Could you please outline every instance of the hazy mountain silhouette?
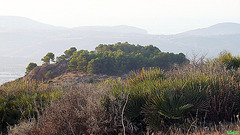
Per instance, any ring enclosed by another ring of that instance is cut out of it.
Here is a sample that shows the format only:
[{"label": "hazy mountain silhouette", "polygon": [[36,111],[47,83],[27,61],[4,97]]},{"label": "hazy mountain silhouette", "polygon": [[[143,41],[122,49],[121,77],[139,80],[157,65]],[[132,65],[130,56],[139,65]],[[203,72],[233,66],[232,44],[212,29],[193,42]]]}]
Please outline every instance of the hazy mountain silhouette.
[{"label": "hazy mountain silhouette", "polygon": [[51,30],[64,29],[64,27],[58,27],[51,25],[46,24],[35,21],[24,17],[12,16],[0,16],[0,30],[6,29],[7,30]]},{"label": "hazy mountain silhouette", "polygon": [[212,36],[227,35],[240,34],[240,24],[236,23],[221,23],[205,28],[198,29],[185,32],[179,34],[177,35],[186,36]]},{"label": "hazy mountain silhouette", "polygon": [[118,42],[128,42],[134,44],[147,45],[151,44],[160,48],[159,50],[177,53],[182,52],[191,55],[192,51],[204,53],[208,53],[208,56],[216,56],[221,50],[228,50],[235,54],[240,54],[240,49],[237,49],[240,43],[240,24],[232,23],[223,23],[214,25],[207,28],[198,29],[173,35],[156,35],[148,34],[147,31],[139,28],[124,25],[118,26],[91,26],[71,28],[58,27],[38,22],[27,18],[10,16],[0,16],[0,56],[5,58],[10,57],[24,58],[23,64],[29,64],[25,61],[28,60],[40,62],[40,59],[48,52],[52,52],[58,56],[62,54],[67,49],[74,46],[78,49],[94,50],[95,47],[100,44],[110,44]]},{"label": "hazy mountain silhouette", "polygon": [[76,30],[85,31],[100,32],[104,32],[119,33],[130,33],[134,34],[132,33],[139,34],[147,34],[147,31],[146,30],[135,27],[124,25],[121,25],[117,26],[85,26],[73,28]]}]

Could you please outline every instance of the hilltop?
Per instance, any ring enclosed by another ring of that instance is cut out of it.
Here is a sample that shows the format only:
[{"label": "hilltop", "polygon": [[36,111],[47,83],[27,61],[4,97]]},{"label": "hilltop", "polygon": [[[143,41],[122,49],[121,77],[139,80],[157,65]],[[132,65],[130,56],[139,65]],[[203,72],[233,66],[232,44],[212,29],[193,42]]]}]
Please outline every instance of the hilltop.
[{"label": "hilltop", "polygon": [[134,44],[139,44],[146,45],[151,44],[160,48],[164,51],[177,53],[182,52],[186,54],[193,51],[201,51],[204,53],[208,53],[208,56],[216,56],[221,51],[226,49],[230,51],[234,54],[238,54],[240,51],[235,49],[240,42],[239,38],[240,30],[240,24],[236,23],[220,23],[206,28],[202,28],[172,35],[154,35],[150,34],[144,29],[126,25],[112,26],[84,26],[72,28],[60,27],[49,25],[23,17],[9,16],[0,16],[0,45],[2,49],[0,51],[0,57],[19,57],[35,59],[36,60],[46,52],[54,50],[54,54],[59,54],[71,46],[75,46],[81,49],[94,50],[95,45],[100,44],[123,42],[127,41]]},{"label": "hilltop", "polygon": [[[38,81],[47,83],[55,85],[75,84],[86,83],[95,83],[106,80],[108,78],[118,78],[118,76],[112,76],[100,74],[89,74],[85,72],[79,71],[70,71],[68,67],[67,63],[60,63],[56,64],[53,64],[38,66],[33,69],[30,73],[20,79],[22,80],[33,81]],[[52,72],[51,73],[51,74],[48,73]],[[17,80],[18,82],[19,80],[19,79]]]},{"label": "hilltop", "polygon": [[231,52],[235,55],[239,54],[240,50],[236,49],[240,43],[240,30],[239,28],[240,24],[236,23],[221,23],[210,26],[206,28],[202,28],[172,35],[154,35],[150,34],[144,29],[131,26],[122,25],[118,26],[84,26],[73,28],[58,27],[42,23],[28,18],[12,16],[2,16],[0,19],[0,44],[1,48],[0,53],[0,58],[2,63],[1,71],[19,74],[19,76],[23,76],[25,67],[30,61],[34,61],[39,64],[41,63],[40,58],[47,52],[52,51],[54,54],[59,55],[65,50],[73,46],[74,46],[80,49],[93,50],[97,44],[104,44],[129,41],[127,42],[134,44],[140,44],[144,46],[151,44],[159,48],[164,52],[183,53],[190,57],[193,52],[198,53],[207,57],[216,57],[218,53],[223,50],[227,50]]},{"label": "hilltop", "polygon": [[163,52],[158,48],[152,45],[145,46],[130,44],[127,42],[124,43],[118,42],[119,43],[106,45],[102,44],[98,45],[95,49],[95,51],[82,50],[78,50],[74,47],[64,51],[64,54],[57,56],[55,62],[55,55],[51,52],[49,52],[42,58],[43,64],[38,67],[36,63],[30,62],[26,69],[26,75],[19,80],[21,80],[46,82],[56,84],[67,83],[96,82],[110,78],[108,77],[115,78],[122,77],[126,74],[132,71],[139,70],[143,68],[158,67],[167,70],[174,65],[180,65],[188,63],[189,61],[183,53],[176,54],[167,52]]},{"label": "hilltop", "polygon": [[[240,95],[239,81],[240,75],[239,69],[240,65],[240,57],[231,55],[231,53],[224,51],[216,58],[205,61],[201,59],[193,61],[190,63],[174,64],[170,70],[163,70],[155,66],[146,68],[128,73],[125,78],[111,79],[107,79],[100,83],[91,84],[94,80],[94,74],[86,74],[82,65],[81,59],[88,55],[87,51],[70,48],[61,55],[61,63],[53,64],[44,59],[44,65],[35,67],[26,77],[31,77],[36,71],[39,74],[45,73],[43,82],[38,82],[33,80],[18,80],[0,87],[0,107],[0,129],[3,134],[17,135],[26,134],[99,134],[151,134],[219,134],[223,134],[227,131],[239,131],[239,126],[238,115],[240,111],[239,99]],[[146,50],[151,50],[150,54],[163,54],[157,48],[136,46],[123,43],[120,47],[118,43],[114,45],[99,45],[96,50],[103,51],[107,54],[116,53],[114,50],[122,49],[128,47],[138,49],[147,56]],[[76,71],[67,71],[68,54],[72,54],[70,61],[74,59],[73,55],[78,55],[78,67]],[[58,85],[54,82],[65,80],[65,83]],[[88,82],[81,81],[84,77]],[[164,63],[168,61],[171,59],[165,59]],[[50,79],[51,75],[56,78]],[[47,74],[50,70],[52,74]],[[169,53],[163,53],[165,56]],[[75,80],[78,77],[80,81]],[[96,59],[102,58],[98,56]],[[91,77],[88,81],[87,77]],[[108,58],[108,55],[104,55]]]},{"label": "hilltop", "polygon": [[240,24],[236,23],[225,22],[227,23],[222,23],[216,24],[206,28],[202,28],[194,30],[192,30],[178,34],[178,35],[185,36],[214,36],[229,35],[233,35],[238,34],[236,35],[240,34]]}]

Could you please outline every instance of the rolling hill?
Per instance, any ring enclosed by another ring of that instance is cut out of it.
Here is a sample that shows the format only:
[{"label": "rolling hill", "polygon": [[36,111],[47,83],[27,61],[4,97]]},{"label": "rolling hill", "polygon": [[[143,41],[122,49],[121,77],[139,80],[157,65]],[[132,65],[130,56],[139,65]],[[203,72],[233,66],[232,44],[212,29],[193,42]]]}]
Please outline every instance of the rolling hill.
[{"label": "rolling hill", "polygon": [[[124,25],[116,26],[85,26],[73,28],[58,27],[38,22],[27,18],[12,16],[0,16],[0,57],[11,60],[11,59],[18,58],[18,65],[10,65],[19,68],[25,68],[30,61],[41,63],[40,60],[47,52],[52,52],[58,56],[62,54],[67,49],[74,46],[78,49],[93,50],[98,44],[112,44],[118,42],[128,42],[132,44],[148,45],[151,44],[161,49],[159,50],[177,53],[182,52],[188,55],[191,55],[193,51],[201,54],[207,54],[208,57],[217,56],[218,53],[223,50],[227,50],[231,52],[235,55],[240,53],[240,49],[236,49],[240,46],[240,24],[234,23],[221,23],[205,28],[197,29],[173,35],[156,35],[148,34],[146,30],[139,28]],[[0,61],[1,64],[9,65],[10,62],[6,62]]]}]

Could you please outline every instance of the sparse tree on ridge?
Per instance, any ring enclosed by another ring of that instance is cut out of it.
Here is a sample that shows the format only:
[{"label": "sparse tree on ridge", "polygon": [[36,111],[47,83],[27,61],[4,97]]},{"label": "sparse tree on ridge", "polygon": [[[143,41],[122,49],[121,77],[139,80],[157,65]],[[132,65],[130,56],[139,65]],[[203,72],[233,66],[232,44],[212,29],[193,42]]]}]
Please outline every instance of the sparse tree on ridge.
[{"label": "sparse tree on ridge", "polygon": [[71,47],[71,48],[65,51],[64,53],[66,57],[66,58],[70,58],[73,54],[76,50],[77,51],[78,50],[74,47]]},{"label": "sparse tree on ridge", "polygon": [[74,52],[78,50],[74,47],[71,47],[71,48],[65,51],[64,50],[64,55],[62,55],[56,58],[56,63],[58,63],[70,61],[70,59]]},{"label": "sparse tree on ridge", "polygon": [[44,62],[44,64],[50,64],[50,60],[53,62],[55,62],[54,59],[55,56],[54,55],[52,52],[49,52],[44,56],[45,57],[40,60]]},{"label": "sparse tree on ridge", "polygon": [[32,71],[37,65],[36,63],[30,62],[26,69],[25,75],[26,73],[26,75]]}]

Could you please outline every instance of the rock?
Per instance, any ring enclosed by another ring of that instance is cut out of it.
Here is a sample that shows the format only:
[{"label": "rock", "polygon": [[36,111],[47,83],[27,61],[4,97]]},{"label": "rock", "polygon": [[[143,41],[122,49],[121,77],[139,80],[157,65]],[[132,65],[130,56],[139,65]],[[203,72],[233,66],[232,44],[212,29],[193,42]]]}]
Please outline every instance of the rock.
[{"label": "rock", "polygon": [[53,64],[38,66],[33,69],[33,70],[27,75],[22,79],[29,80],[44,81],[52,79],[65,73],[68,72],[68,68],[67,64],[60,63],[58,64]]}]

